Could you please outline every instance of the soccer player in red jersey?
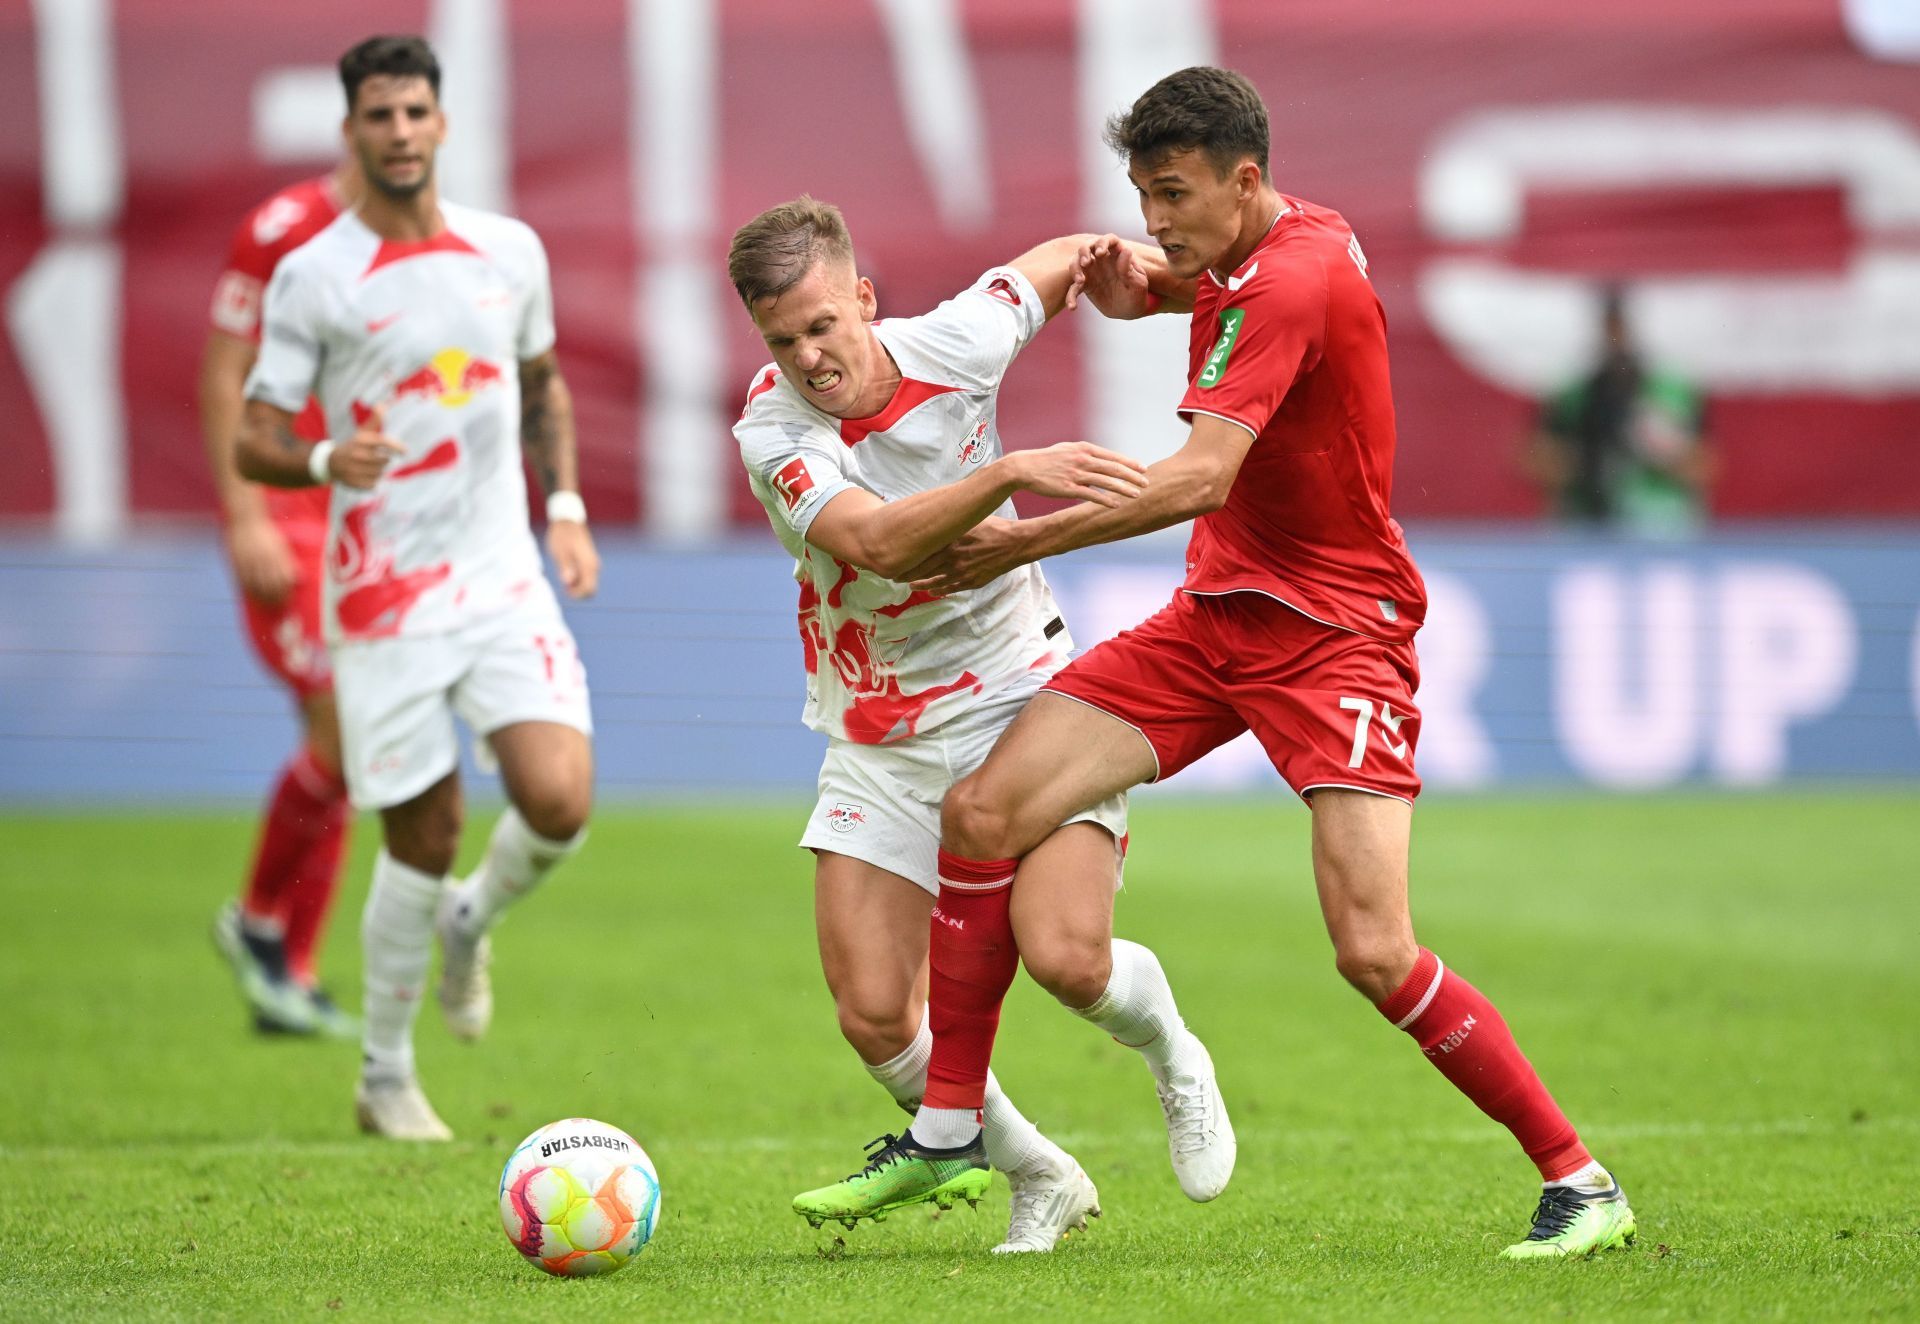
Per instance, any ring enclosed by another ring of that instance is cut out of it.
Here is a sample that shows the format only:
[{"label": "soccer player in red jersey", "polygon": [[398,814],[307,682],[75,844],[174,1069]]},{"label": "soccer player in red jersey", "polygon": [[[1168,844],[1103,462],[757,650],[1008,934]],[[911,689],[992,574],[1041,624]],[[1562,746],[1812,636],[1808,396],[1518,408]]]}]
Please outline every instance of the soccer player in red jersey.
[{"label": "soccer player in red jersey", "polygon": [[[328,174],[289,186],[255,208],[236,230],[213,299],[199,382],[200,415],[209,464],[222,509],[225,548],[241,593],[248,633],[258,657],[294,698],[302,726],[302,744],[282,768],[266,808],[250,873],[240,899],[223,907],[215,920],[214,939],[233,967],[258,1029],[266,1032],[353,1034],[356,1026],[320,988],[316,968],[318,950],[335,893],[351,815],[341,764],[339,727],[320,613],[327,507],[326,489],[287,490],[262,487],[239,477],[233,453],[244,409],[243,388],[258,352],[262,303],[267,282],[281,259],[330,224],[361,190],[358,169],[350,159]],[[325,424],[312,404],[297,420],[301,436],[314,442],[325,436]]]},{"label": "soccer player in red jersey", "polygon": [[1512,1131],[1546,1183],[1527,1238],[1504,1252],[1509,1258],[1556,1257],[1630,1244],[1635,1220],[1616,1182],[1590,1155],[1488,999],[1415,939],[1406,894],[1419,719],[1414,634],[1424,617],[1425,590],[1389,507],[1394,428],[1382,312],[1358,241],[1338,213],[1276,192],[1268,177],[1268,118],[1255,88],[1239,74],[1198,66],[1166,77],[1108,125],[1108,143],[1124,157],[1164,264],[1149,270],[1113,236],[1085,246],[1075,260],[1086,296],[1111,317],[1192,308],[1188,389],[1178,408],[1192,428],[1182,450],[1150,468],[1146,492],[1116,509],[1082,505],[1036,520],[983,525],[914,575],[916,589],[955,592],[1049,555],[1194,519],[1185,584],[1166,609],[1066,666],[1021,712],[979,769],[956,784],[943,803],[939,922],[931,926],[931,1057],[925,1103],[910,1130],[929,1160],[969,1147],[1001,1001],[1014,973],[1009,905],[1020,905],[1026,857],[1060,822],[1119,789],[1172,774],[1248,729],[1311,808],[1314,876],[1340,973],[1482,1110]]}]

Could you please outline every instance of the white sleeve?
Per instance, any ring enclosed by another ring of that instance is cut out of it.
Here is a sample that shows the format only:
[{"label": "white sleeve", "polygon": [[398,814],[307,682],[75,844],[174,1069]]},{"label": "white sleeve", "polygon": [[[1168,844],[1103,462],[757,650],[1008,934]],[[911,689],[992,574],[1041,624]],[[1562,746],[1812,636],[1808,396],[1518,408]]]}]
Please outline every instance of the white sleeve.
[{"label": "white sleeve", "polygon": [[754,492],[774,521],[803,539],[815,517],[835,495],[857,486],[843,471],[846,448],[826,427],[775,417],[746,417],[733,428]]},{"label": "white sleeve", "polygon": [[556,340],[552,291],[548,258],[541,240],[531,228],[522,226],[529,249],[528,287],[517,336],[517,357],[523,362],[538,358],[553,348]]},{"label": "white sleeve", "polygon": [[317,296],[311,273],[303,272],[297,262],[282,260],[267,286],[263,309],[260,349],[244,387],[245,398],[259,400],[296,415],[303,409],[318,379],[324,356]]},{"label": "white sleeve", "polygon": [[1027,345],[1047,321],[1038,293],[1024,275],[1010,267],[996,267],[982,274],[968,289],[910,323],[920,349],[980,390],[996,388],[1017,353]]}]

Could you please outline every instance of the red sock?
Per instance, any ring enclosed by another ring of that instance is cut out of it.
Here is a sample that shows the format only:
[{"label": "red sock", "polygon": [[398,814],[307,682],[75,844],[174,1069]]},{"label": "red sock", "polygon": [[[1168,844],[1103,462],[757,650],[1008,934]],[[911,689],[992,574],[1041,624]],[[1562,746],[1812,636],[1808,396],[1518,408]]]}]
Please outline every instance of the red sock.
[{"label": "red sock", "polygon": [[326,837],[338,837],[344,821],[345,786],[338,773],[326,770],[315,759],[304,747],[285,765],[268,806],[244,903],[246,913],[288,921],[291,903],[308,858]]},{"label": "red sock", "polygon": [[1508,1128],[1548,1182],[1567,1175],[1591,1162],[1591,1156],[1517,1044],[1500,1014],[1480,992],[1453,971],[1446,970],[1434,954],[1422,947],[1412,972],[1378,1009],[1396,1027],[1407,1031],[1444,1076],[1489,1116]]},{"label": "red sock", "polygon": [[290,974],[299,984],[316,985],[318,952],[337,887],[352,818],[352,811],[344,781],[336,778],[338,794],[327,809],[327,821],[312,839],[296,868],[295,877],[285,897],[285,948]]},{"label": "red sock", "polygon": [[973,861],[942,849],[938,856],[940,890],[930,926],[929,1018],[933,1041],[923,1106],[947,1109],[982,1109],[985,1085],[1002,1003],[1019,968],[1009,914],[1011,887],[1018,860]]}]

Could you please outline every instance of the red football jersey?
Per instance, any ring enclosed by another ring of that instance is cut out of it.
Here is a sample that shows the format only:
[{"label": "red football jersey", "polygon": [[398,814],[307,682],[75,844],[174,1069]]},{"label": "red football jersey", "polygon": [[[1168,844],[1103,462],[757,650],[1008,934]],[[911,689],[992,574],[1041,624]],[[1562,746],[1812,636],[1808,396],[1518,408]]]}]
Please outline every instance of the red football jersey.
[{"label": "red football jersey", "polygon": [[1243,427],[1255,437],[1223,507],[1196,520],[1188,551],[1187,590],[1195,593],[1262,592],[1325,624],[1396,643],[1410,640],[1424,618],[1425,588],[1389,508],[1395,435],[1383,310],[1367,278],[1365,258],[1346,220],[1332,210],[1284,197],[1282,212],[1261,242],[1224,284],[1207,271],[1200,278],[1191,329],[1189,387],[1179,407],[1183,417],[1208,413]]},{"label": "red football jersey", "polygon": [[[214,329],[258,344],[265,285],[281,259],[332,223],[342,210],[329,175],[295,183],[266,200],[244,219],[232,237],[225,267],[216,285],[210,316]],[[268,510],[277,521],[292,519],[326,519],[330,490],[325,484],[310,488],[266,490]],[[327,426],[316,402],[311,400],[295,420],[294,433],[308,441],[324,440]]]}]

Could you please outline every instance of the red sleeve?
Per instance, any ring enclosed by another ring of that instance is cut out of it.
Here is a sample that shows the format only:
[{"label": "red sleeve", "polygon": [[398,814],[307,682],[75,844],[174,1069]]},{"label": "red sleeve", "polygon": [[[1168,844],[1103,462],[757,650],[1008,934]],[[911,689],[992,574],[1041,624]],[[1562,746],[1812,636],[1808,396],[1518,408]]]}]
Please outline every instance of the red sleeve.
[{"label": "red sleeve", "polygon": [[1224,291],[1209,352],[1203,358],[1178,409],[1183,416],[1201,413],[1223,417],[1259,437],[1298,377],[1318,364],[1324,343],[1328,304],[1326,279],[1317,258],[1285,260],[1270,254],[1241,279],[1241,289]]},{"label": "red sleeve", "polygon": [[232,235],[226,262],[216,286],[210,312],[211,325],[219,331],[258,342],[265,286],[280,259],[333,217],[333,209],[326,204],[322,186],[311,181],[278,193],[247,215]]}]

